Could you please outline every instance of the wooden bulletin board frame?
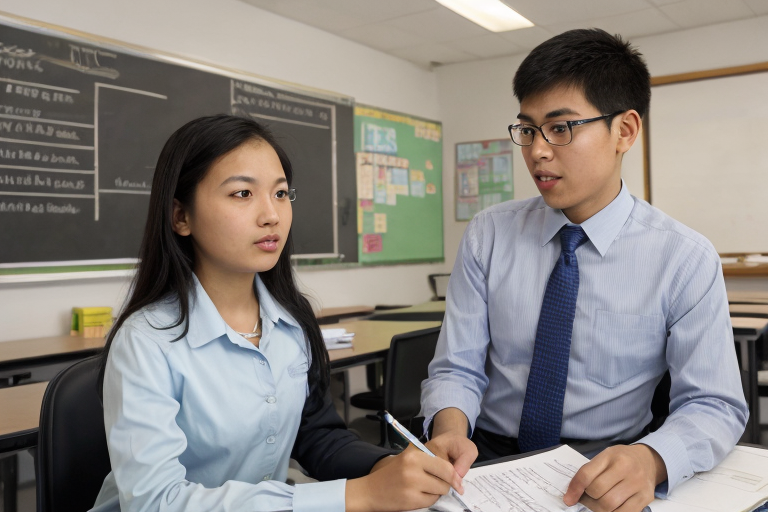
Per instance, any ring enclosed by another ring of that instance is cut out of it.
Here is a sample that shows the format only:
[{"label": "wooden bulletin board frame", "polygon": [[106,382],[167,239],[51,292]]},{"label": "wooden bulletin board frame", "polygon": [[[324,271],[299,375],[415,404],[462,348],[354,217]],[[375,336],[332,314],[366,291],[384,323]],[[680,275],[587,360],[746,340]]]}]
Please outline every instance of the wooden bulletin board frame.
[{"label": "wooden bulletin board frame", "polygon": [[[651,77],[651,83],[652,87],[720,78],[733,77],[752,74],[768,72],[768,61],[759,63],[676,74]],[[762,263],[751,263],[745,260],[746,254],[738,253],[721,253],[721,257],[736,258],[737,262],[723,265],[724,275],[728,277],[737,276],[759,277],[768,275],[768,264]],[[652,188],[651,150],[652,150],[650,139],[651,135],[653,115],[651,110],[645,116],[643,122],[643,168],[645,191],[645,200],[651,203],[653,199]]]}]

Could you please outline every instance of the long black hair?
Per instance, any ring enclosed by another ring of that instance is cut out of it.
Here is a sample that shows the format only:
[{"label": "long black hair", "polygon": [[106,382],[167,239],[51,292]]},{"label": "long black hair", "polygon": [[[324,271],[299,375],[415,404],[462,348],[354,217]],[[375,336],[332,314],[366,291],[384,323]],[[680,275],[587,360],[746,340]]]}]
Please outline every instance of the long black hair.
[{"label": "long black hair", "polygon": [[[193,280],[194,254],[190,238],[177,235],[172,228],[173,203],[175,198],[183,205],[190,205],[196,189],[214,162],[224,155],[251,141],[261,141],[269,144],[277,153],[289,186],[293,178],[292,166],[286,153],[268,129],[251,119],[228,115],[218,115],[194,119],[173,133],[161,151],[154,175],[147,219],[139,256],[140,260],[128,300],[108,335],[102,356],[98,384],[99,394],[103,392],[104,372],[110,347],[116,334],[128,317],[143,308],[162,299],[176,299],[179,304],[179,316],[174,324],[159,328],[168,329],[183,325],[183,331],[176,341],[187,335],[189,327],[189,302],[195,289]],[[298,290],[291,265],[292,237],[290,231],[285,246],[275,266],[259,275],[268,291],[296,320],[304,330],[311,360],[308,376],[310,394],[308,404],[313,411],[320,406],[329,384],[329,360],[320,329],[308,300]]]}]

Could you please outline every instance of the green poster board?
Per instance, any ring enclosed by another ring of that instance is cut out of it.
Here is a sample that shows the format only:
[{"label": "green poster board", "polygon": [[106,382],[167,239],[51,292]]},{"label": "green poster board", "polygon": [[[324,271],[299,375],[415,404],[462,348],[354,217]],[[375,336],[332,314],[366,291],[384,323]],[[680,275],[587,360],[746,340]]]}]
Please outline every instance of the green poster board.
[{"label": "green poster board", "polygon": [[354,123],[356,162],[359,261],[364,264],[442,261],[444,257],[443,244],[442,171],[442,123],[364,106],[356,105]]}]

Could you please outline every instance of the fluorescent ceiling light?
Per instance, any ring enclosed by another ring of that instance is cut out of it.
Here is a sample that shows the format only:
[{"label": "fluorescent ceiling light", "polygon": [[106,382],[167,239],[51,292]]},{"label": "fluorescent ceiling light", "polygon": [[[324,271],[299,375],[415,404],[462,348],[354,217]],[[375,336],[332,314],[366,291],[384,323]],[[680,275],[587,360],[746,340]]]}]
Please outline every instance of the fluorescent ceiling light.
[{"label": "fluorescent ceiling light", "polygon": [[519,14],[500,0],[435,0],[439,3],[475,23],[493,32],[501,32],[534,26],[534,24]]}]

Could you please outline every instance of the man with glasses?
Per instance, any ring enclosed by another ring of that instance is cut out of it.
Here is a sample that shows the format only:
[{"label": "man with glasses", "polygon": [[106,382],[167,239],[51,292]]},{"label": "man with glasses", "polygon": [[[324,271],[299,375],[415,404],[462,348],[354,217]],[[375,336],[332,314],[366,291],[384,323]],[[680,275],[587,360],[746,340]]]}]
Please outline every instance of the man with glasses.
[{"label": "man with glasses", "polygon": [[[605,448],[576,473],[563,500],[569,506],[579,501],[594,511],[640,512],[655,496],[664,497],[683,481],[718,464],[743,434],[748,415],[737,364],[719,255],[705,238],[630,194],[621,178],[622,157],[637,140],[650,100],[650,74],[640,54],[620,38],[595,29],[568,31],[541,44],[528,55],[516,73],[513,86],[521,107],[516,122],[507,129],[518,146],[541,197],[498,204],[477,214],[465,232],[449,284],[445,320],[428,378],[423,384],[422,409],[434,452],[452,461],[462,477],[477,454],[483,460],[569,443],[593,454]],[[671,378],[669,415],[662,426],[651,433],[651,400],[656,386],[668,371]]]}]

